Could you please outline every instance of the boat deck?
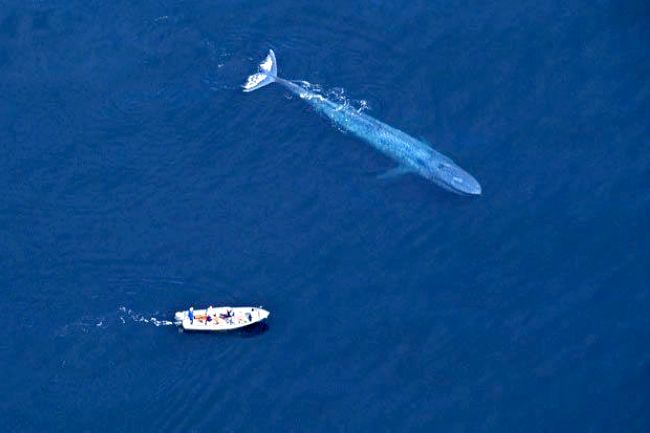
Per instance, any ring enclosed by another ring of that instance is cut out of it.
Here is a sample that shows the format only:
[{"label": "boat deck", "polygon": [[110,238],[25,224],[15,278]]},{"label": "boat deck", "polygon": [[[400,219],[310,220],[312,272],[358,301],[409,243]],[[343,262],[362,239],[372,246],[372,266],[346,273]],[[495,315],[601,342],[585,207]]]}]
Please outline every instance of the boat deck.
[{"label": "boat deck", "polygon": [[199,331],[219,331],[230,330],[245,327],[262,321],[269,317],[270,313],[264,309],[253,307],[220,307],[218,308],[213,308],[210,315],[207,314],[207,310],[194,310],[194,320],[190,320],[188,311],[176,312],[176,323],[186,330]]}]

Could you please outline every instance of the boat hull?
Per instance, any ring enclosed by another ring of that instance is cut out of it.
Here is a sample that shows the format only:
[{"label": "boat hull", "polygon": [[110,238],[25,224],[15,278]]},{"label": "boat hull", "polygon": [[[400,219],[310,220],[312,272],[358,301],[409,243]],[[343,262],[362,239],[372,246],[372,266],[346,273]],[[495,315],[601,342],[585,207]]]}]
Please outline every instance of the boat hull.
[{"label": "boat hull", "polygon": [[207,310],[203,309],[199,310],[194,310],[194,320],[190,320],[188,311],[180,311],[175,313],[175,324],[187,331],[208,332],[221,332],[234,330],[244,328],[262,322],[268,318],[270,314],[267,310],[255,307],[220,307],[212,309],[212,314],[209,321],[207,317]]}]

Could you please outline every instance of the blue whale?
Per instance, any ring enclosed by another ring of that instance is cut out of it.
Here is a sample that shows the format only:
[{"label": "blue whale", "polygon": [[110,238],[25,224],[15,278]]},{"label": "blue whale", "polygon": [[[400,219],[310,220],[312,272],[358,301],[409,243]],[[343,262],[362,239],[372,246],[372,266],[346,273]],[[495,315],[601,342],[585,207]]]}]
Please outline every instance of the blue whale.
[{"label": "blue whale", "polygon": [[463,195],[480,195],[482,191],[480,185],[474,177],[461,168],[449,158],[436,151],[424,142],[348,106],[337,104],[292,82],[277,76],[277,64],[274,52],[270,50],[268,55],[260,65],[257,73],[249,76],[247,82],[242,86],[244,92],[250,92],[275,82],[281,85],[307,102],[317,111],[329,118],[338,126],[370,144],[389,157],[398,162],[397,166],[380,177],[391,177],[407,173],[415,173],[452,192]]}]

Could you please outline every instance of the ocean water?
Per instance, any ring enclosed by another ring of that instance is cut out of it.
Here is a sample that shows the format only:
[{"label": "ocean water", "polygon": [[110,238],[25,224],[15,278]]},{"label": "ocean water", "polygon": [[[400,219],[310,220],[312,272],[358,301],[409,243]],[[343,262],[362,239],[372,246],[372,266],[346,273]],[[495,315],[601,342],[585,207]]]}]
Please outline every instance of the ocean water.
[{"label": "ocean water", "polygon": [[[198,1],[70,1],[2,1],[0,16],[0,306],[6,317],[0,332],[0,430],[8,432],[572,432],[649,432],[650,426],[650,2],[644,1],[411,1],[322,2]],[[239,87],[271,47],[277,53],[280,76],[308,81],[323,93],[429,142],[481,181],[482,197],[457,197],[418,177],[376,178],[394,164],[366,144],[344,133],[277,85],[244,95]],[[228,335],[187,335],[169,324],[175,310],[207,305],[262,305],[272,311],[267,327]]]}]

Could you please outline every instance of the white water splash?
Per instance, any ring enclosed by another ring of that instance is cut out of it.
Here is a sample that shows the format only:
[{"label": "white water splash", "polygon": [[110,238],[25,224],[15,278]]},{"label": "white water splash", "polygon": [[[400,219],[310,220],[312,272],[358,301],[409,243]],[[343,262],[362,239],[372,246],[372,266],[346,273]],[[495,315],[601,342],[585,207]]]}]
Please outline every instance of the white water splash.
[{"label": "white water splash", "polygon": [[[360,113],[371,109],[371,108],[367,100],[361,99],[355,99],[347,96],[345,88],[336,87],[329,89],[324,89],[321,85],[302,80],[293,80],[291,81],[299,85],[319,98],[326,98],[340,106],[340,109],[351,108]],[[302,98],[308,97],[305,93],[305,96],[301,95]]]},{"label": "white water splash", "polygon": [[[315,84],[302,80],[292,80],[306,91],[298,96],[302,99],[308,99],[317,98],[321,100],[327,99],[338,105],[336,111],[347,110],[353,110],[360,113],[371,109],[367,100],[351,98],[347,96],[344,88],[337,87],[330,89],[324,89],[321,85]],[[349,132],[339,124],[332,121],[332,126],[345,135]]]}]

